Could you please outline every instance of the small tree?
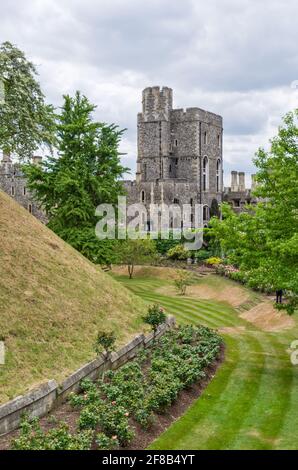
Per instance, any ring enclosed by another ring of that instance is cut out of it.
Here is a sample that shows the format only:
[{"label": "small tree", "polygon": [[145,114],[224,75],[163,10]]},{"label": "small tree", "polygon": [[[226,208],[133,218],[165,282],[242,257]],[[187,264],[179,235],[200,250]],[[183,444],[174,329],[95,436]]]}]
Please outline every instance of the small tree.
[{"label": "small tree", "polygon": [[127,265],[128,269],[129,278],[132,279],[135,265],[152,262],[156,256],[156,249],[155,245],[152,240],[148,239],[128,239],[118,244],[118,258],[120,262]]},{"label": "small tree", "polygon": [[148,308],[148,310],[147,314],[143,317],[143,321],[147,324],[150,325],[154,335],[153,341],[155,342],[155,339],[158,326],[165,322],[166,320],[166,316],[165,312],[163,308],[157,304],[154,304]]},{"label": "small tree", "polygon": [[99,331],[97,335],[94,347],[96,353],[99,355],[104,352],[106,354],[107,358],[109,358],[111,353],[115,348],[114,347],[116,339],[115,333],[112,331]]},{"label": "small tree", "polygon": [[190,283],[191,277],[189,272],[185,271],[177,271],[177,276],[175,280],[174,279],[174,284],[177,290],[180,295],[185,295],[187,286],[191,284]]}]

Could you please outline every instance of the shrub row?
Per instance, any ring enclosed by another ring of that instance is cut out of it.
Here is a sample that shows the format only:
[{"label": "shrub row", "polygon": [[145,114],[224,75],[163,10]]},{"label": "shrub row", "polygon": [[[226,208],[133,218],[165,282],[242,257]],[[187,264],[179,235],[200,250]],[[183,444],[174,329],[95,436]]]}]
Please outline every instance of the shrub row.
[{"label": "shrub row", "polygon": [[75,436],[70,435],[65,425],[61,425],[57,428],[46,433],[42,432],[35,421],[33,425],[27,422],[23,425],[20,437],[13,442],[13,449],[29,449],[89,448],[95,443],[98,449],[109,449],[128,446],[134,436],[134,424],[138,423],[145,429],[150,429],[156,413],[163,413],[177,398],[180,391],[188,387],[205,376],[205,368],[213,362],[219,354],[221,339],[216,332],[204,327],[195,327],[187,325],[168,332],[154,344],[153,349],[141,351],[134,360],[115,371],[108,371],[103,378],[95,383],[85,379],[81,384],[82,393],[70,395],[70,402],[72,406],[80,411],[78,423],[78,431]]}]

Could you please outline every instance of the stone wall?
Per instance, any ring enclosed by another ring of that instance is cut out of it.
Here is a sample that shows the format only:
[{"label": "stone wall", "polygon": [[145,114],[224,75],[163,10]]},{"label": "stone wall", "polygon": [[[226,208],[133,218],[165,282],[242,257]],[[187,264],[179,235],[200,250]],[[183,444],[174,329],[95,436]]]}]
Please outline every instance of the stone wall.
[{"label": "stone wall", "polygon": [[2,162],[0,162],[0,189],[5,192],[14,199],[22,206],[43,223],[47,223],[48,222],[47,218],[45,214],[40,208],[38,204],[34,199],[27,187],[26,179],[20,169],[18,164],[14,164],[11,160],[9,156],[5,155],[4,154]]},{"label": "stone wall", "polygon": [[[110,358],[99,357],[80,368],[59,384],[55,380],[51,380],[41,385],[37,388],[22,396],[17,397],[13,400],[1,406],[0,407],[0,436],[18,428],[22,416],[25,412],[31,417],[41,417],[47,414],[51,410],[65,400],[70,393],[80,391],[80,380],[88,378],[92,380],[96,380],[100,377],[104,370],[112,369],[116,369],[135,357],[137,353],[140,349],[150,347],[153,341],[153,334],[145,335],[141,334],[135,338],[117,352],[111,354]],[[160,337],[169,329],[175,326],[175,317],[169,316],[165,324],[161,325],[158,329],[156,337]]]}]

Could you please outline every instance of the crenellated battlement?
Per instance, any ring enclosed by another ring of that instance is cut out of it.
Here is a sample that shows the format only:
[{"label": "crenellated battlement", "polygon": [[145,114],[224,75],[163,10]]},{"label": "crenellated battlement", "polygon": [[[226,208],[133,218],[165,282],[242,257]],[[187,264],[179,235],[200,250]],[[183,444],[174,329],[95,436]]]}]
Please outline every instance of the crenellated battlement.
[{"label": "crenellated battlement", "polygon": [[149,87],[143,90],[143,96],[142,105],[143,109],[142,116],[142,120],[147,121],[164,120],[168,120],[173,104],[173,92],[171,88],[165,87],[153,86],[155,87]]},{"label": "crenellated battlement", "polygon": [[200,121],[210,125],[213,125],[222,127],[222,117],[216,114],[202,109],[197,107],[190,107],[192,108],[180,109],[173,109],[171,112],[171,120],[174,122]]}]

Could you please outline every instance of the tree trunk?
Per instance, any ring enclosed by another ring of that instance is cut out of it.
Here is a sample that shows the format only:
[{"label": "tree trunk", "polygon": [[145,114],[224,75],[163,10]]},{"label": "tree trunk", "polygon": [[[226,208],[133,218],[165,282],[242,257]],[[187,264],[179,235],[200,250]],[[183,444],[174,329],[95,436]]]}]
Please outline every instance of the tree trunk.
[{"label": "tree trunk", "polygon": [[127,266],[129,267],[128,268],[129,278],[132,279],[133,275],[134,265],[132,264]]}]

